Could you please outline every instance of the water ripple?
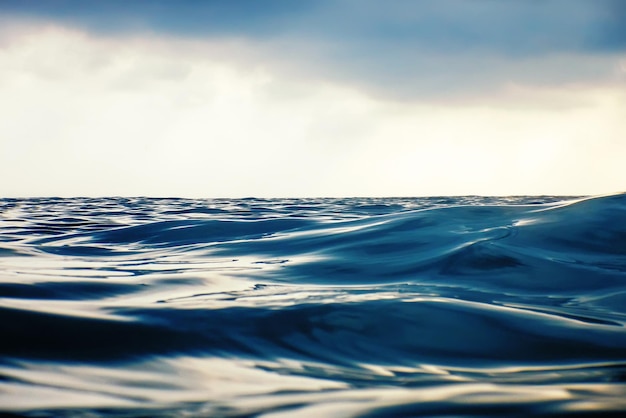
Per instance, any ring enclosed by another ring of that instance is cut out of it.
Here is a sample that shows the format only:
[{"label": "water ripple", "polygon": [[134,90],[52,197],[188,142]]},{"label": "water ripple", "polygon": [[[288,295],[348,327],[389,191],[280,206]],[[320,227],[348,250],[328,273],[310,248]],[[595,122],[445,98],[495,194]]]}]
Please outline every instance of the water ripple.
[{"label": "water ripple", "polygon": [[439,416],[462,415],[617,416],[626,410],[626,194],[596,198],[516,197],[495,198],[455,197],[375,199],[222,199],[80,198],[0,199],[0,411],[19,416],[55,417],[134,416]]}]

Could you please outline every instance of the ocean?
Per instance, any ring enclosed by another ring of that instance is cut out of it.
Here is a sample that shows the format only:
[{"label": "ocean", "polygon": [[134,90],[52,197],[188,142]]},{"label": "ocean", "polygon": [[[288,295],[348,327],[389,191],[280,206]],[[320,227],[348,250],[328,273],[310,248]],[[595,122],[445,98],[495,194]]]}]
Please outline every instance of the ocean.
[{"label": "ocean", "polygon": [[283,417],[624,416],[626,408],[626,194],[589,198],[552,196],[310,199],[44,198],[0,199],[0,415],[8,417]]}]

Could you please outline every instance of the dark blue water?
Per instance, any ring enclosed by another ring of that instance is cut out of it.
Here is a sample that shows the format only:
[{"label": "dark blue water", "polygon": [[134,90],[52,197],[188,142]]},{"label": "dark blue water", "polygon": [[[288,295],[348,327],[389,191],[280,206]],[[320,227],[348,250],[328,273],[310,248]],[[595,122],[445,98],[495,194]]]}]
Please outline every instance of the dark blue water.
[{"label": "dark blue water", "polygon": [[47,417],[213,417],[218,416],[307,417],[482,416],[570,416],[621,415],[626,409],[626,194],[589,199],[567,199],[553,197],[369,199],[269,199],[210,200],[127,198],[87,199],[0,199],[0,410],[8,416]]}]

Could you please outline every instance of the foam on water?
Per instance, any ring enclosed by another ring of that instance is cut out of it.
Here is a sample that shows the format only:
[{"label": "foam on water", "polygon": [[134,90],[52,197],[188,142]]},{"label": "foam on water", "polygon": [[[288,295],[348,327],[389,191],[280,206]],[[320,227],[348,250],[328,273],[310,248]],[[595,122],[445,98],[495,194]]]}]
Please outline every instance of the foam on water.
[{"label": "foam on water", "polygon": [[541,197],[489,198],[474,197],[395,199],[219,199],[212,200],[127,198],[87,199],[0,199],[0,410],[17,416],[50,417],[126,416],[356,416],[545,415],[619,415],[626,407],[626,194],[588,199]]}]

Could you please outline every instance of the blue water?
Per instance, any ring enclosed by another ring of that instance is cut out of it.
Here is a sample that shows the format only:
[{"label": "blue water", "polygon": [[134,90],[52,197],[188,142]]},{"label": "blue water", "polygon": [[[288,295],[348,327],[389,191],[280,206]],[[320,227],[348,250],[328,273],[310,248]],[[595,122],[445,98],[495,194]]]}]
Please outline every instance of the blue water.
[{"label": "blue water", "polygon": [[521,197],[499,198],[463,197],[376,199],[152,199],[148,198],[0,199],[0,410],[7,416],[46,417],[185,417],[256,416],[266,417],[523,416],[620,416],[626,409],[626,194],[597,198]]}]

